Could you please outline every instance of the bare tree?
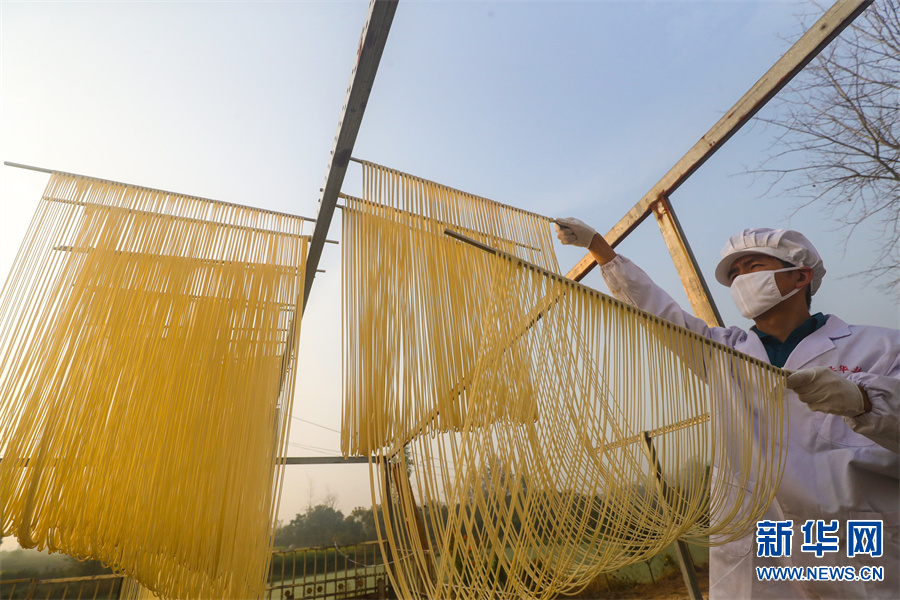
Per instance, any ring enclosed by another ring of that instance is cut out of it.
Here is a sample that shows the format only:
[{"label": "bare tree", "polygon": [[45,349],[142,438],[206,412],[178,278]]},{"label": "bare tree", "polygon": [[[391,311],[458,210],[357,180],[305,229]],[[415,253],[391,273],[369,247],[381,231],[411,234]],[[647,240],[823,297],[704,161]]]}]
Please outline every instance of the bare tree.
[{"label": "bare tree", "polygon": [[776,116],[760,120],[777,127],[779,133],[773,145],[774,154],[753,171],[773,176],[773,188],[799,199],[796,211],[810,206],[825,211],[845,232],[845,245],[857,228],[864,223],[866,232],[877,240],[880,250],[876,260],[861,271],[866,278],[890,293],[900,293],[900,3],[896,0],[877,0],[847,30],[817,57],[774,104]]}]

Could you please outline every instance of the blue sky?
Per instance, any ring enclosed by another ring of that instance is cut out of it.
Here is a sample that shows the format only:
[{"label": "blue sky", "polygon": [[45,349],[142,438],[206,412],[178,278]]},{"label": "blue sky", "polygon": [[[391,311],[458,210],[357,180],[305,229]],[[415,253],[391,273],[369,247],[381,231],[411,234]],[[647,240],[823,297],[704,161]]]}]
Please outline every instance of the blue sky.
[{"label": "blue sky", "polygon": [[[786,50],[801,30],[799,15],[820,13],[813,4],[790,2],[400,2],[354,155],[549,216],[578,216],[605,233]],[[279,210],[313,217],[368,2],[5,2],[0,3],[0,159]],[[774,131],[753,123],[738,134],[671,197],[726,323],[748,326],[710,275],[727,236],[745,227],[791,227],[803,231],[821,250],[829,273],[812,306],[852,322],[898,327],[897,301],[853,278],[875,255],[863,228],[842,248],[843,235],[824,213],[810,208],[794,214],[795,199],[767,193],[767,184],[741,173],[767,156]],[[341,406],[340,249],[328,245],[304,321],[295,416],[321,425],[293,421],[293,455],[337,454]],[[288,467],[281,514],[284,520],[333,492],[344,512],[369,502],[366,467]],[[4,167],[0,169],[0,277],[4,278],[48,176]],[[619,247],[681,301],[685,297],[654,222],[650,219]],[[560,247],[562,266],[574,265],[583,252]],[[359,172],[351,167],[344,190],[358,192]],[[594,274],[585,282],[606,289]],[[329,237],[341,238],[337,220]]]}]

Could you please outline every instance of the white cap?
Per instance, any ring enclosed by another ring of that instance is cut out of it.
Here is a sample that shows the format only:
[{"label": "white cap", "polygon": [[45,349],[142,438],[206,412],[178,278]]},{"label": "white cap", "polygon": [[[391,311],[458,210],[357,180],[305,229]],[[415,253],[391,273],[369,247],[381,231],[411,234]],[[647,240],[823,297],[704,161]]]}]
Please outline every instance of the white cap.
[{"label": "white cap", "polygon": [[721,252],[722,257],[715,270],[716,281],[726,286],[730,286],[728,272],[733,262],[743,256],[751,254],[763,254],[772,256],[796,266],[813,268],[813,275],[810,287],[811,294],[815,294],[819,287],[826,271],[819,253],[808,239],[798,232],[792,230],[761,228],[746,229],[732,236]]}]

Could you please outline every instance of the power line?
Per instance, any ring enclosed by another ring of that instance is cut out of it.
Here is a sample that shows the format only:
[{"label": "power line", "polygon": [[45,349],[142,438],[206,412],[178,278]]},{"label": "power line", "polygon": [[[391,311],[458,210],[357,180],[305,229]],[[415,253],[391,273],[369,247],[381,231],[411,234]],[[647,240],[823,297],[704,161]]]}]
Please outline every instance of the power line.
[{"label": "power line", "polygon": [[293,442],[289,442],[289,445],[320,453],[321,454],[326,454],[330,456],[335,456],[339,456],[339,453],[336,455],[336,450],[312,446],[297,443]]},{"label": "power line", "polygon": [[318,424],[313,422],[296,416],[292,416],[292,418],[305,423],[309,424],[337,433],[341,433],[340,431],[323,425]]}]

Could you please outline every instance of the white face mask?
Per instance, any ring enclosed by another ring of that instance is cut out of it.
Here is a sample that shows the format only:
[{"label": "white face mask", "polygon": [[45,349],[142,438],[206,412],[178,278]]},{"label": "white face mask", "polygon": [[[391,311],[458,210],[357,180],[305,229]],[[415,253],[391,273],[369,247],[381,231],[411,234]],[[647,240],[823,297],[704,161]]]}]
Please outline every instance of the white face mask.
[{"label": "white face mask", "polygon": [[775,273],[797,270],[802,267],[791,267],[776,270],[758,271],[737,276],[733,281],[730,289],[732,297],[741,314],[746,318],[753,319],[800,291],[803,288],[797,288],[782,297],[775,280]]}]

